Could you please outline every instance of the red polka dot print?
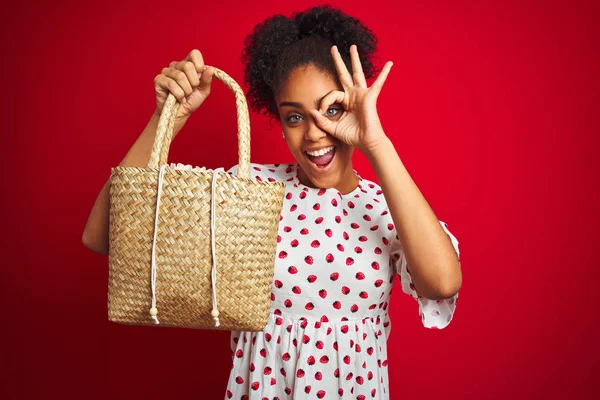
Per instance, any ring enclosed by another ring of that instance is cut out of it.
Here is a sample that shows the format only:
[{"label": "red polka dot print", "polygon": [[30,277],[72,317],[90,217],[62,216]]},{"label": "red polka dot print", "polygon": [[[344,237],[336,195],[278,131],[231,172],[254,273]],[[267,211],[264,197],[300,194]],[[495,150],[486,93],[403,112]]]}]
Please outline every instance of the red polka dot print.
[{"label": "red polka dot print", "polygon": [[[449,324],[454,314],[458,294],[448,299],[435,301],[420,296],[415,290],[396,230],[382,190],[378,185],[357,175],[360,183],[352,192],[344,194],[333,188],[311,188],[300,183],[297,175],[299,164],[261,164],[251,163],[252,176],[258,180],[287,182],[278,230],[269,321],[262,332],[232,331],[231,336],[232,365],[224,399],[270,400],[275,399],[389,399],[387,340],[391,332],[391,323],[388,312],[395,276],[399,275],[402,292],[412,297],[418,305],[418,315],[425,328],[442,329]],[[457,239],[449,232],[446,222],[439,222],[448,235],[460,260]],[[237,175],[237,164],[227,172]]]}]

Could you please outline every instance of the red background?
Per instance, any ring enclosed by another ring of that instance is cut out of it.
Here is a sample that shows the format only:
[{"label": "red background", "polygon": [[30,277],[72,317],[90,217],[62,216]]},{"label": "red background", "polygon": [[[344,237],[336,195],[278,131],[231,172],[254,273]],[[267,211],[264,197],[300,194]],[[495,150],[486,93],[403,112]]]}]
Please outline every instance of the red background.
[{"label": "red background", "polygon": [[[391,59],[395,64],[378,101],[380,117],[403,162],[440,219],[444,220],[460,242],[464,281],[454,321],[445,330],[427,330],[421,326],[416,303],[396,286],[391,311],[393,326],[389,343],[392,399],[468,399],[584,398],[598,395],[598,263],[598,106],[599,102],[597,2],[344,1],[331,3],[365,22],[379,37],[381,64]],[[107,321],[108,258],[86,250],[80,236],[98,191],[145,126],[154,108],[153,78],[171,61],[183,59],[193,47],[202,50],[207,64],[220,67],[242,84],[243,72],[240,57],[244,37],[266,16],[305,9],[316,2],[146,1],[142,3],[105,2],[93,5],[82,2],[54,4],[23,2],[3,10],[2,36],[3,124],[1,138],[3,151],[1,309],[0,397],[7,399],[35,398],[88,399],[222,398],[231,363],[228,332],[124,326]],[[174,142],[169,161],[216,168],[237,163],[233,96],[216,80],[211,95]],[[252,114],[252,162],[293,162],[277,127],[270,128],[266,118]],[[354,166],[365,178],[377,180],[365,158],[357,152]]]}]

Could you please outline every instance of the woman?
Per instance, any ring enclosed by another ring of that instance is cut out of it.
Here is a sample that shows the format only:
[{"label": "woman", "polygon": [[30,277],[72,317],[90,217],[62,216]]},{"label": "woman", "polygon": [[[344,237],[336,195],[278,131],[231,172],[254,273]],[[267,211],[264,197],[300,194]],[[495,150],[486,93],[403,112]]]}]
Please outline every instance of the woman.
[{"label": "woman", "polygon": [[[396,272],[400,275],[403,292],[416,298],[424,327],[443,329],[452,318],[462,280],[457,240],[437,218],[404,167],[378,118],[376,101],[393,64],[388,61],[370,88],[365,81],[376,75],[372,61],[376,40],[371,31],[357,20],[329,7],[316,7],[291,17],[275,16],[258,25],[247,39],[243,57],[249,104],[255,111],[267,113],[281,123],[283,137],[296,162],[291,164],[251,164],[255,179],[286,181],[286,193],[280,224],[269,322],[263,332],[231,332],[233,362],[225,397],[234,399],[335,398],[389,398],[386,342],[391,329],[387,311]],[[120,165],[145,166],[149,157],[157,121],[167,96],[170,92],[182,103],[177,116],[176,134],[209,94],[214,68],[206,67],[200,51],[194,50],[182,61],[172,63],[155,78],[157,108],[148,126]],[[84,244],[97,251],[107,253],[108,190],[106,185],[93,208],[84,235]],[[375,171],[381,186],[360,177],[352,167],[352,154],[355,148],[365,154]],[[236,174],[235,165],[228,173]]]}]

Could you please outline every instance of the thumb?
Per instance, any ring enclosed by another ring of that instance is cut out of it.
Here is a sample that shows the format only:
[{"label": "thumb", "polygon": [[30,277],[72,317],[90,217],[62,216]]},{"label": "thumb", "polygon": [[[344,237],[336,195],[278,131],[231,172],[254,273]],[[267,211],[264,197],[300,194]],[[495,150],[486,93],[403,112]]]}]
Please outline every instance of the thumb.
[{"label": "thumb", "polygon": [[321,114],[319,111],[315,110],[310,110],[310,112],[315,120],[318,126],[326,132],[332,135],[334,135],[335,131],[335,123],[330,120]]},{"label": "thumb", "polygon": [[205,71],[200,74],[200,83],[198,87],[198,90],[210,90],[214,72],[215,72],[215,68],[213,67],[208,67]]}]

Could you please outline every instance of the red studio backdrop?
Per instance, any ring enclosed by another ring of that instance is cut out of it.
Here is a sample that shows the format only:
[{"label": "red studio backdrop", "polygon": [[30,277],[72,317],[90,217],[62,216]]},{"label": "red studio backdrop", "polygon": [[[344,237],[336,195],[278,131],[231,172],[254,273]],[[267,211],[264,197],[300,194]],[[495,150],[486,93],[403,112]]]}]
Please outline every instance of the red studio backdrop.
[{"label": "red studio backdrop", "polygon": [[[378,36],[380,62],[395,61],[377,104],[380,117],[403,162],[440,220],[444,220],[460,242],[463,282],[454,321],[442,331],[422,327],[415,300],[403,294],[397,279],[391,306],[392,331],[388,341],[391,399],[581,399],[598,397],[598,296],[599,151],[598,2],[590,1],[432,1],[337,1],[329,3],[362,20]],[[179,2],[19,2],[4,6],[2,27],[3,149],[2,233],[0,399],[134,399],[223,398],[231,361],[229,332],[126,326],[107,321],[108,258],[84,248],[80,238],[96,195],[148,122],[155,105],[153,79],[164,67],[198,47],[208,64],[219,67],[243,84],[243,69],[240,59],[243,42],[255,24],[276,13],[287,15],[320,2]],[[169,161],[226,169],[237,163],[235,109],[232,94],[217,80],[209,99],[192,117],[172,145]],[[277,125],[252,113],[252,162],[293,162]],[[367,179],[378,181],[366,158],[356,151],[353,166]]]}]

